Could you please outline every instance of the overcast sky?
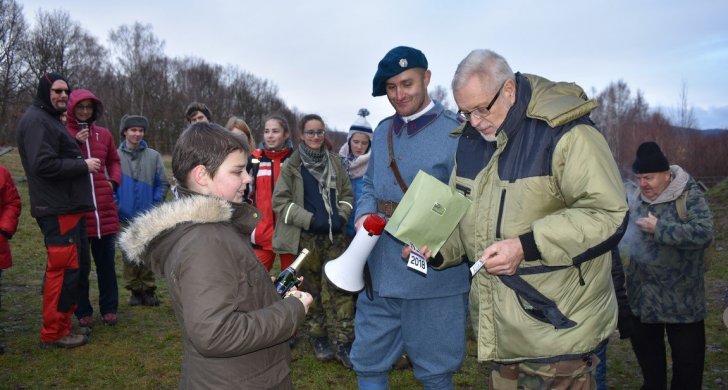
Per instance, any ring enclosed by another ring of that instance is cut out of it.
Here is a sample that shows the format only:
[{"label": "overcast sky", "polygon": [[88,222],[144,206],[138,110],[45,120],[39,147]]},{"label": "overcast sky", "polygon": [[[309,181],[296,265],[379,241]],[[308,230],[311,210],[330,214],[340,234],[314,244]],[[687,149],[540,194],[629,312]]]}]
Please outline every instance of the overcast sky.
[{"label": "overcast sky", "polygon": [[[688,102],[694,107],[700,128],[728,128],[728,0],[677,1],[673,0],[433,1],[422,0],[316,1],[190,1],[128,0],[121,2],[67,0],[62,1],[17,0],[24,8],[28,21],[34,23],[37,10],[64,9],[107,48],[109,31],[123,24],[138,22],[152,24],[155,35],[165,42],[165,55],[172,57],[195,56],[220,65],[232,64],[276,84],[285,103],[304,113],[320,113],[330,127],[347,130],[361,107],[367,107],[372,113],[368,119],[373,126],[394,112],[385,97],[371,98],[372,80],[378,62],[389,49],[402,44],[422,49],[429,61],[432,77],[430,89],[439,84],[448,88],[456,66],[472,49],[487,48],[502,54],[516,71],[538,74],[556,81],[574,81],[589,93],[602,90],[611,82],[624,80],[634,93],[639,89],[651,107],[663,107],[668,114],[678,106],[683,83],[687,88]],[[104,91],[94,91],[102,98]]]}]

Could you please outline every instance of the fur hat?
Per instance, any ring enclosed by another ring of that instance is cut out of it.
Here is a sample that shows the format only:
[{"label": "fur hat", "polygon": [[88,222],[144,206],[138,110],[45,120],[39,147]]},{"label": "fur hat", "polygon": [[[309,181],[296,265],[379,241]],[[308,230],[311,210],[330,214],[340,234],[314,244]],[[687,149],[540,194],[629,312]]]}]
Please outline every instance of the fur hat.
[{"label": "fur hat", "polygon": [[143,116],[131,115],[125,115],[121,118],[120,127],[120,133],[123,138],[125,130],[131,127],[139,127],[143,128],[145,133],[148,131],[149,125],[147,118]]},{"label": "fur hat", "polygon": [[187,107],[185,113],[185,119],[189,122],[193,114],[199,111],[204,114],[208,121],[212,122],[213,121],[210,109],[206,105],[202,103],[196,102],[191,102]]},{"label": "fur hat", "polygon": [[644,142],[638,147],[636,159],[632,166],[634,173],[639,174],[661,172],[669,171],[670,168],[668,160],[656,142]]},{"label": "fur hat", "polygon": [[419,50],[414,48],[403,46],[399,46],[389,51],[379,63],[378,68],[373,80],[373,88],[372,97],[381,96],[386,94],[385,84],[388,79],[401,73],[409,69],[416,68],[428,69],[428,63],[424,54]]}]

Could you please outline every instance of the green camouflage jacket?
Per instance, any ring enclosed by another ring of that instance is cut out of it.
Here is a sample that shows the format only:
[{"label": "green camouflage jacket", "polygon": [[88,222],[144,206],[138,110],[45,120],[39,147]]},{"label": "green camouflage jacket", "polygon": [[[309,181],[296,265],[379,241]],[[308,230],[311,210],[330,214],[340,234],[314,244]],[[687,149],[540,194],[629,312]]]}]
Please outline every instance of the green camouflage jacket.
[{"label": "green camouflage jacket", "polygon": [[[630,259],[626,269],[628,298],[633,313],[645,323],[690,323],[704,320],[707,311],[704,290],[704,251],[713,239],[713,224],[712,215],[706,200],[695,181],[680,166],[674,165],[670,169],[673,181],[652,203],[640,195],[630,197],[630,224],[620,244],[621,251]],[[658,220],[654,234],[643,233],[634,223],[637,218],[647,216],[650,211]],[[687,190],[687,218],[685,222],[680,221],[675,204],[677,198]]]}]

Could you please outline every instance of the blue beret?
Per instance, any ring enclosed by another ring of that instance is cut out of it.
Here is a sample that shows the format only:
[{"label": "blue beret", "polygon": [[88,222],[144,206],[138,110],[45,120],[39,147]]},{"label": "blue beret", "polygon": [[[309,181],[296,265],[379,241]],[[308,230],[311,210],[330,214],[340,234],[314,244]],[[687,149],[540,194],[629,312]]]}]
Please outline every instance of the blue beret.
[{"label": "blue beret", "polygon": [[424,54],[419,50],[410,47],[400,46],[389,51],[379,63],[378,68],[373,80],[373,88],[372,97],[381,96],[386,94],[385,86],[388,79],[401,73],[409,69],[416,68],[428,69],[428,63]]}]

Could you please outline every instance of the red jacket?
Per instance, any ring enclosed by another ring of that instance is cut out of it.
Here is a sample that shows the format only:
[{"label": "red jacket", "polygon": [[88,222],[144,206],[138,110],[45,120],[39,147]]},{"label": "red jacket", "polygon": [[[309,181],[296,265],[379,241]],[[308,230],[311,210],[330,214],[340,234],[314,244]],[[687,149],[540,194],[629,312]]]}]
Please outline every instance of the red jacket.
[{"label": "red jacket", "polygon": [[272,196],[274,188],[279,176],[281,164],[293,153],[291,148],[275,151],[260,149],[253,151],[252,156],[259,161],[253,169],[252,174],[254,178],[254,193],[252,197],[253,205],[261,211],[262,217],[255,229],[253,239],[255,246],[267,250],[272,251],[272,239],[277,216],[274,212],[272,206]]},{"label": "red jacket", "polygon": [[0,230],[3,232],[0,235],[0,270],[8,268],[12,265],[12,256],[9,243],[9,237],[15,234],[18,224],[21,211],[21,200],[18,193],[9,171],[4,167],[0,166]]},{"label": "red jacket", "polygon": [[67,128],[71,136],[75,138],[80,129],[74,111],[76,104],[83,100],[90,99],[95,101],[95,111],[88,121],[90,136],[85,143],[79,143],[84,158],[94,157],[101,160],[101,169],[96,173],[92,174],[92,194],[96,210],[86,213],[86,229],[88,237],[100,237],[118,233],[120,229],[117,206],[114,197],[114,190],[120,185],[122,172],[119,158],[112,134],[105,128],[96,125],[95,121],[100,118],[103,113],[103,104],[93,93],[84,89],[74,89],[68,101],[68,119]]}]

